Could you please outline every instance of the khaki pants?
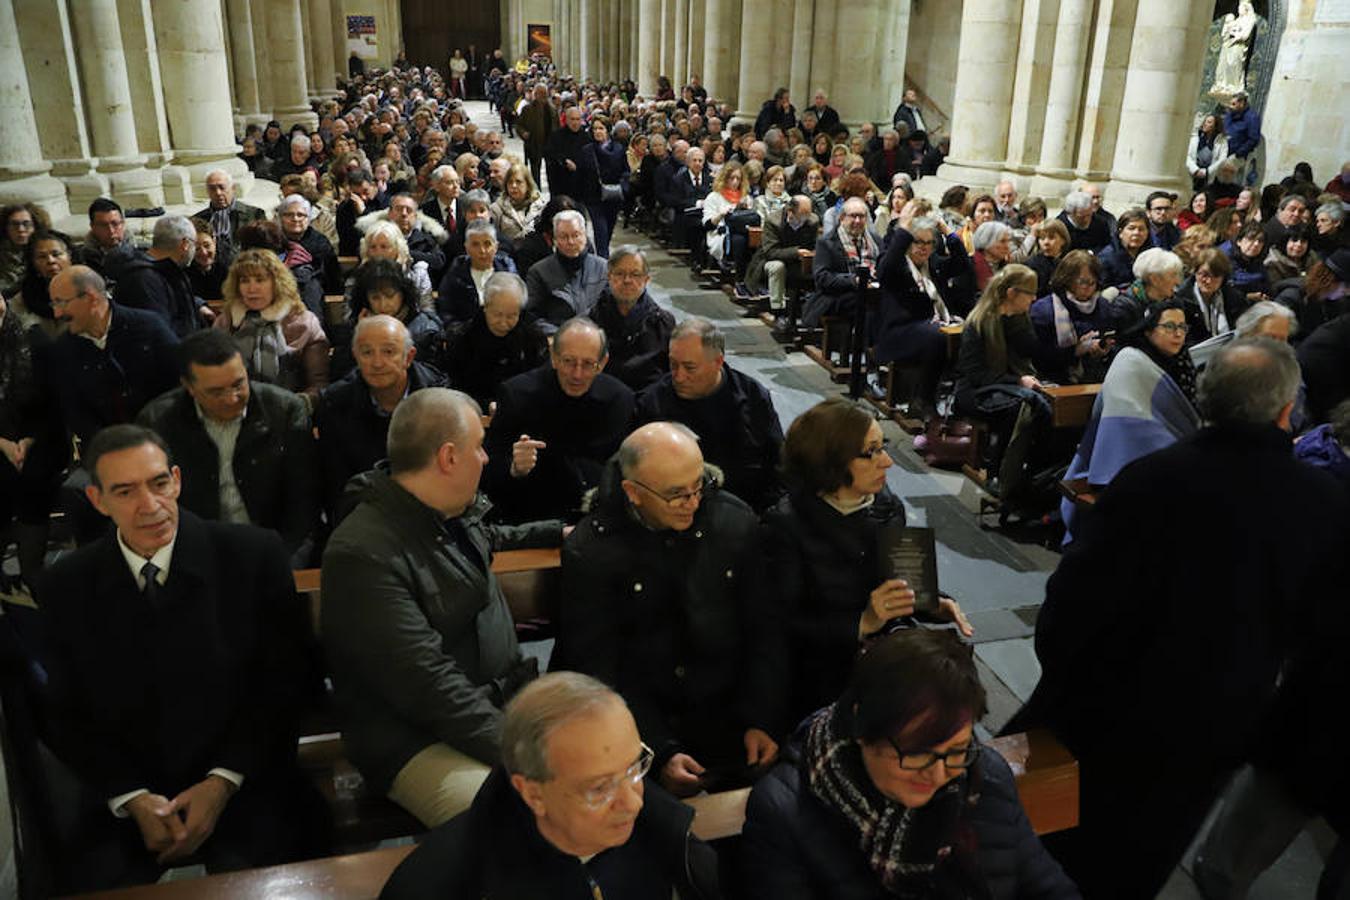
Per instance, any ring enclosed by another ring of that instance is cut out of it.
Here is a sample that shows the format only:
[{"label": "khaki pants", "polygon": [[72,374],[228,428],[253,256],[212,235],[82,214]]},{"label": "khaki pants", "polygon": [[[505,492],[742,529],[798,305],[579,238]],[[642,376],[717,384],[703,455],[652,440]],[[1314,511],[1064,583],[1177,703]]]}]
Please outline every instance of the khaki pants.
[{"label": "khaki pants", "polygon": [[388,794],[389,798],[413,814],[429,828],[442,824],[469,807],[479,788],[490,772],[487,765],[444,744],[432,744],[416,754],[397,774]]},{"label": "khaki pants", "polygon": [[770,309],[780,310],[785,307],[786,264],[779,260],[770,260],[764,263],[764,269],[768,287]]}]

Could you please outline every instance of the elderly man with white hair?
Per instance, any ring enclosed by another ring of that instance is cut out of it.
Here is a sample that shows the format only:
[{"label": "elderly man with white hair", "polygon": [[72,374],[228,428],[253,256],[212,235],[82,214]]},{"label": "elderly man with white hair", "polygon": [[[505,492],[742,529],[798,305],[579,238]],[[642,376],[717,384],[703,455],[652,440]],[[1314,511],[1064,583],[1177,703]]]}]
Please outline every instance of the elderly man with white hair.
[{"label": "elderly man with white hair", "polygon": [[335,295],[343,292],[343,277],[336,251],[331,242],[314,228],[312,223],[316,210],[302,194],[286,195],[277,206],[276,216],[286,238],[302,247],[311,257],[325,295]]},{"label": "elderly man with white hair", "polygon": [[1104,221],[1096,216],[1093,198],[1086,191],[1073,191],[1065,197],[1062,211],[1057,218],[1066,225],[1070,235],[1070,250],[1087,250],[1097,254],[1112,243],[1112,232]]},{"label": "elderly man with white hair", "polygon": [[528,299],[527,310],[539,319],[546,332],[552,334],[564,322],[574,317],[589,315],[608,281],[606,259],[588,251],[584,216],[577,210],[563,210],[553,217],[554,252],[533,265],[527,273]]},{"label": "elderly man with white hair", "polygon": [[236,187],[232,176],[223,169],[217,169],[208,173],[205,180],[205,186],[209,201],[208,206],[195,213],[193,217],[210,223],[216,242],[218,256],[228,265],[234,254],[234,237],[242,226],[266,218],[265,211],[236,199]]}]

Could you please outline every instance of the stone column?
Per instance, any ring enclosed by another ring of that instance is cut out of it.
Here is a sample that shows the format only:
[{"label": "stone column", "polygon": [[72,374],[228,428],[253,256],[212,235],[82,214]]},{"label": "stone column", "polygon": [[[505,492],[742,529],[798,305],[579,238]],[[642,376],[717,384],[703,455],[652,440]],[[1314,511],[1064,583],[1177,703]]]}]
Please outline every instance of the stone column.
[{"label": "stone column", "polygon": [[1138,0],[1097,0],[1096,26],[1088,63],[1088,75],[1083,98],[1083,109],[1075,171],[1079,178],[1095,181],[1109,177],[1114,156],[1119,118],[1129,60]]},{"label": "stone column", "polygon": [[260,112],[269,121],[274,118],[277,105],[277,92],[272,71],[270,29],[268,5],[273,0],[250,0],[250,13],[253,29],[254,64],[258,87]]},{"label": "stone column", "polygon": [[1149,192],[1163,188],[1183,193],[1191,185],[1183,165],[1201,73],[1190,61],[1202,59],[1211,19],[1209,9],[1203,4],[1187,4],[1166,0],[1140,0],[1122,103],[1113,168],[1113,180],[1104,193],[1104,205],[1115,210],[1141,204]]},{"label": "stone column", "polygon": [[609,80],[620,82],[631,74],[622,63],[625,50],[625,36],[623,12],[621,0],[607,0],[608,10],[605,40],[606,51],[605,70]]},{"label": "stone column", "polygon": [[600,34],[599,11],[599,0],[578,0],[580,8],[581,34],[581,63],[580,70],[577,74],[580,79],[593,78],[598,76],[600,53],[599,42]]},{"label": "stone column", "polygon": [[139,153],[147,156],[147,166],[158,169],[165,187],[167,203],[182,203],[190,193],[190,187],[185,180],[172,177],[177,168],[170,171],[162,168],[173,156],[164,101],[157,46],[148,0],[118,0],[119,19]]},{"label": "stone column", "polygon": [[687,67],[690,40],[689,21],[689,0],[674,0],[674,53],[668,73],[678,98],[682,87],[687,81],[688,72]]},{"label": "stone column", "polygon": [[[785,0],[744,0],[742,7],[742,22],[739,59],[738,118],[747,118],[753,121],[758,114],[761,104],[772,97],[773,93],[785,80],[790,61],[780,43],[780,35],[784,32],[785,14],[791,15]],[[800,106],[800,97],[795,102]]]},{"label": "stone column", "polygon": [[[812,74],[815,14],[815,3],[811,0],[793,0],[791,27],[792,34],[790,75],[788,84],[794,104],[801,110],[809,103],[813,88],[813,77],[816,82],[822,81],[821,73]],[[864,86],[859,82],[857,87]]]},{"label": "stone column", "polygon": [[271,117],[260,109],[259,83],[255,66],[255,48],[251,10],[252,0],[227,0],[226,6],[234,75],[234,93],[236,116],[236,129],[242,132],[241,125],[254,124],[265,124]]},{"label": "stone column", "polygon": [[6,124],[0,131],[0,202],[35,202],[41,204],[55,220],[64,217],[70,212],[64,185],[50,174],[52,165],[45,161],[38,144],[33,138],[37,130],[28,77],[20,44],[13,0],[0,0],[0,120]]},{"label": "stone column", "polygon": [[[877,67],[879,75],[876,86],[872,93],[872,104],[869,119],[882,127],[891,122],[893,111],[900,102],[904,86],[912,6],[911,0],[893,0],[882,5],[879,16],[880,34]],[[838,91],[843,86],[835,86]]]},{"label": "stone column", "polygon": [[705,35],[707,30],[706,7],[706,0],[690,0],[688,53],[686,63],[687,80],[698,74],[702,82],[704,65]]},{"label": "stone column", "polygon": [[739,88],[739,65],[741,0],[706,0],[703,63],[703,82],[710,95],[728,101],[735,107]]},{"label": "stone column", "polygon": [[219,168],[229,172],[241,186],[241,194],[251,178],[245,165],[237,156],[238,150],[233,133],[225,54],[222,46],[223,27],[218,0],[179,0],[174,3],[157,5],[153,19],[164,97],[175,162],[185,168],[196,191],[183,202],[197,202],[205,199],[204,182],[207,172]]},{"label": "stone column", "polygon": [[304,40],[299,0],[265,0],[268,6],[268,18],[271,65],[275,106],[273,113],[285,130],[298,122],[310,128],[317,127],[317,118],[310,108],[304,62]]},{"label": "stone column", "polygon": [[80,112],[85,108],[83,86],[68,8],[61,0],[26,0],[14,8],[23,62],[28,72],[35,73],[28,86],[37,129],[28,136],[36,141],[44,158],[50,162],[52,174],[61,179],[71,196],[71,203],[77,210],[97,196],[112,192],[109,178],[94,172],[96,161],[88,117]]},{"label": "stone column", "polygon": [[1038,162],[1046,115],[1045,105],[1055,48],[1056,24],[1061,0],[1027,0],[1023,9],[1008,139],[1007,171],[1019,189],[1025,190]]},{"label": "stone column", "polygon": [[977,188],[990,187],[999,180],[1007,154],[1012,92],[1016,68],[1021,5],[1003,0],[966,0],[963,11],[961,35],[956,67],[957,77],[953,107],[951,158],[939,171],[938,176],[945,181],[965,183]]},{"label": "stone column", "polygon": [[331,29],[335,70],[334,75],[337,80],[344,81],[348,78],[348,61],[350,54],[348,47],[345,7],[342,0],[334,0],[331,4]]},{"label": "stone column", "polygon": [[307,96],[311,100],[322,99],[316,87],[314,48],[313,34],[311,30],[310,10],[307,0],[297,0],[301,17],[301,33],[304,47],[302,55],[306,80]]},{"label": "stone column", "polygon": [[1061,0],[1054,41],[1053,60],[1045,103],[1043,132],[1037,168],[1029,190],[1030,194],[1054,200],[1068,193],[1073,177],[1072,169],[1080,112],[1084,74],[1090,35],[1093,0]]},{"label": "stone column", "polygon": [[314,72],[314,79],[311,85],[322,98],[329,98],[337,96],[334,76],[335,68],[333,36],[331,24],[333,16],[332,0],[308,0],[309,15],[309,28],[307,32],[307,45],[313,46]]},{"label": "stone column", "polygon": [[126,206],[151,207],[164,204],[164,196],[159,174],[145,169],[146,158],[139,150],[128,75],[116,0],[87,0],[72,21],[84,91],[85,107],[99,174],[107,178],[114,196]]},{"label": "stone column", "polygon": [[640,93],[649,98],[654,96],[660,71],[660,54],[661,0],[638,0],[638,45],[636,77]]}]

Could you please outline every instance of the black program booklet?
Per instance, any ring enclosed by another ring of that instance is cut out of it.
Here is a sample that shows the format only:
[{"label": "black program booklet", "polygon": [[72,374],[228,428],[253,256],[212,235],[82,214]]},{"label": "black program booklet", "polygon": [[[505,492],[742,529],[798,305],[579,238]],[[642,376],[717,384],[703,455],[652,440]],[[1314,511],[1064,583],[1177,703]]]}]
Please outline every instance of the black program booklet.
[{"label": "black program booklet", "polygon": [[930,528],[892,526],[881,529],[879,533],[879,558],[884,579],[899,578],[905,580],[914,592],[916,613],[935,614],[939,607],[939,597],[935,532]]}]

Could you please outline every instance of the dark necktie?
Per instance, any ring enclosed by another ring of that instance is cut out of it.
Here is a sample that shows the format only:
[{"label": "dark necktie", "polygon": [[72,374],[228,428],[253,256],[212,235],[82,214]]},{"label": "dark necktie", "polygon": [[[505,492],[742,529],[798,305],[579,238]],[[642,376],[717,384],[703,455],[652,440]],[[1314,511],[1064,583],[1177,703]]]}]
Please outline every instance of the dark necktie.
[{"label": "dark necktie", "polygon": [[140,571],[143,580],[142,595],[152,608],[158,608],[162,600],[161,587],[157,580],[157,576],[160,570],[153,562],[146,561]]}]

